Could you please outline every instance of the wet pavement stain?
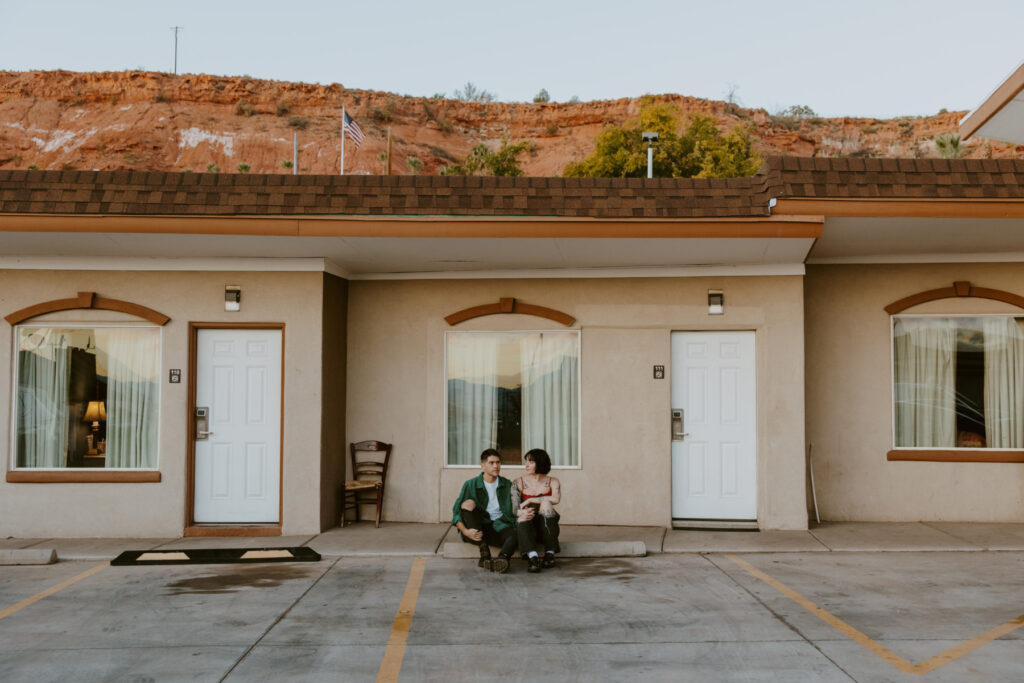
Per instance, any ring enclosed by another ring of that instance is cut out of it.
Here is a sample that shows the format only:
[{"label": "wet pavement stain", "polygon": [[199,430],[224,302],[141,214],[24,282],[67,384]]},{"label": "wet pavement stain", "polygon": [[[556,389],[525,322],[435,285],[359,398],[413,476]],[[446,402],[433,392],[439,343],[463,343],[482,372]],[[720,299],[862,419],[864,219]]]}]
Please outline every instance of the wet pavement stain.
[{"label": "wet pavement stain", "polygon": [[167,584],[168,595],[203,594],[220,594],[233,593],[245,588],[271,588],[279,586],[285,581],[305,578],[313,575],[313,571],[305,567],[277,565],[273,566],[259,565],[249,565],[238,567],[226,567],[221,571],[196,577],[186,578]]},{"label": "wet pavement stain", "polygon": [[597,578],[607,579],[609,578],[621,581],[632,581],[645,572],[632,561],[615,558],[607,559],[573,559],[560,561],[556,569],[551,571],[571,575],[574,579]]}]

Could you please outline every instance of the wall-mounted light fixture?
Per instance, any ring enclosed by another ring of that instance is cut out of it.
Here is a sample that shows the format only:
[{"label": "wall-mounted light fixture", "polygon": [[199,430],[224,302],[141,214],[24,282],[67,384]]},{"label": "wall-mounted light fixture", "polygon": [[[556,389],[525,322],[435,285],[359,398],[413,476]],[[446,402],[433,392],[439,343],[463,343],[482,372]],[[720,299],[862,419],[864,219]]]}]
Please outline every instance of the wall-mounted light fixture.
[{"label": "wall-mounted light fixture", "polygon": [[708,290],[708,315],[720,315],[724,314],[724,295],[722,290]]},{"label": "wall-mounted light fixture", "polygon": [[225,290],[225,311],[234,312],[240,311],[241,287],[236,285],[226,285]]}]

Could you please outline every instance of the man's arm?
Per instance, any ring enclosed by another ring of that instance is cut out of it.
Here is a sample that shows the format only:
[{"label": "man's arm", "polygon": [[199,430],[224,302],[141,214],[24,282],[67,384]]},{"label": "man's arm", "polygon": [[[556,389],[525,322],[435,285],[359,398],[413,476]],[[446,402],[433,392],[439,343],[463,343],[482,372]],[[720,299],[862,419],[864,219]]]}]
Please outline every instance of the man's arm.
[{"label": "man's arm", "polygon": [[462,488],[453,506],[452,517],[452,525],[457,527],[461,531],[463,531],[464,525],[460,528],[461,522],[461,505],[466,499],[470,497],[469,492],[469,486],[472,479],[463,484]]}]

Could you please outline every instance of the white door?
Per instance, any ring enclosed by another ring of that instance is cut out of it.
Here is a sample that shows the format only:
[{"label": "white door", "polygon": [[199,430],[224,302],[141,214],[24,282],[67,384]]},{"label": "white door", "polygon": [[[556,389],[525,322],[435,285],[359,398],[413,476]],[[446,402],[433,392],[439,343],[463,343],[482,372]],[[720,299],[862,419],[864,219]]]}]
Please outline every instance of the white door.
[{"label": "white door", "polygon": [[710,332],[672,332],[672,407],[674,416],[682,410],[681,419],[673,419],[672,464],[672,515],[674,519],[713,520],[756,520],[756,425],[755,336],[753,331]]},{"label": "white door", "polygon": [[281,370],[282,334],[279,329],[202,329],[197,331],[196,408],[208,410],[208,436],[204,439],[197,432],[195,444],[194,521],[198,523],[275,523],[279,521],[281,442]]}]

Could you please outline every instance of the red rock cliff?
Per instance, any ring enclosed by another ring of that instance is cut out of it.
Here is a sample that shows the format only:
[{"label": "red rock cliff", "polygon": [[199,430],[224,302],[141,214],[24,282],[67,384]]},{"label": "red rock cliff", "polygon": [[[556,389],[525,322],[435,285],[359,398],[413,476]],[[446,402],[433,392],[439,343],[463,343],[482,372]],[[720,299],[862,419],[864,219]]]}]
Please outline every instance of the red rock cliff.
[{"label": "red rock cliff", "polygon": [[[392,174],[410,174],[421,161],[420,173],[435,174],[445,165],[463,158],[479,141],[497,145],[503,136],[534,141],[533,149],[520,159],[527,175],[559,175],[567,162],[582,159],[592,151],[593,139],[605,125],[622,125],[638,114],[638,98],[574,103],[472,103],[455,100],[406,97],[384,92],[345,89],[340,83],[326,86],[207,75],[174,75],[136,71],[99,73],[51,72],[0,72],[0,168],[181,170],[235,172],[247,166],[254,173],[289,173],[294,133],[298,134],[300,173],[337,173],[339,169],[341,106],[345,106],[367,136],[358,151],[346,142],[346,173],[383,173],[388,126],[392,131]],[[657,96],[678,105],[682,111],[714,115],[725,129],[740,122],[751,126],[759,149],[766,154],[910,157],[935,155],[932,139],[940,133],[953,132],[964,112],[950,112],[928,117],[881,120],[845,118],[828,119],[773,116],[764,111],[678,95]],[[973,139],[968,146],[969,156],[1011,156],[1015,149],[999,143]]]}]

